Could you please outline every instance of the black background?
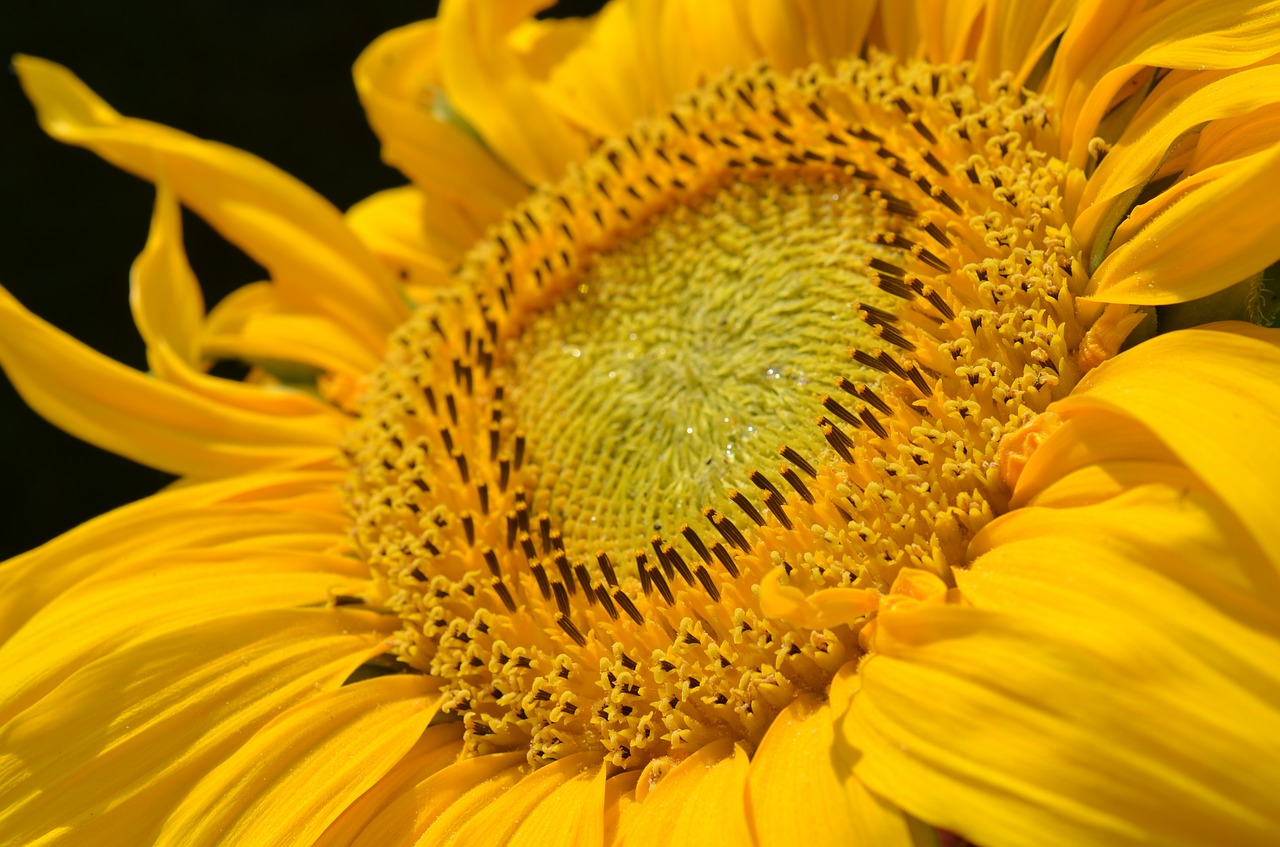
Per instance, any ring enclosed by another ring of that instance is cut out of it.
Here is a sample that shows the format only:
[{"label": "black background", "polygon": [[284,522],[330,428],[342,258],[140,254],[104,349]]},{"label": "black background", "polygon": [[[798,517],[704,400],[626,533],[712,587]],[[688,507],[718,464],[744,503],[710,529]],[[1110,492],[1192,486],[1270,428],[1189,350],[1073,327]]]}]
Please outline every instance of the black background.
[{"label": "black background", "polygon": [[[377,142],[365,121],[351,82],[350,67],[362,48],[387,29],[434,15],[436,3],[426,0],[318,0],[272,3],[239,0],[202,3],[77,0],[73,2],[5,3],[0,9],[0,57],[25,52],[66,64],[122,114],[156,121],[253,152],[298,177],[343,209],[377,190],[404,183],[400,175],[380,162]],[[153,187],[112,167],[87,151],[62,145],[43,135],[13,73],[0,74],[0,282],[34,312],[99,351],[136,368],[145,368],[144,348],[134,328],[127,302],[129,267],[145,243],[154,196]],[[0,379],[0,553],[0,560],[34,546],[104,511],[155,492],[171,477],[100,450],[58,431],[28,410],[6,380]],[[193,216],[184,214],[186,248],[210,306],[238,286],[262,278],[262,271]],[[589,14],[599,3],[573,2],[558,4],[554,14]]]}]

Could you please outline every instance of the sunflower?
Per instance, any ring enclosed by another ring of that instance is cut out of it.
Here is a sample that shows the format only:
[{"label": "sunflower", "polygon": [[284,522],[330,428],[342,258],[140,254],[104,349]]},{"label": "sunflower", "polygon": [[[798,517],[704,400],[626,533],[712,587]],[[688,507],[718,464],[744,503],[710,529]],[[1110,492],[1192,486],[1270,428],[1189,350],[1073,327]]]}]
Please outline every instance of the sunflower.
[{"label": "sunflower", "polygon": [[[157,185],[150,237],[132,272],[131,301],[151,371],[144,375],[101,357],[0,294],[0,361],[31,406],[76,436],[182,477],[170,489],[96,519],[0,568],[0,834],[11,844],[928,844],[959,837],[981,845],[1272,844],[1280,834],[1280,544],[1275,533],[1280,336],[1245,319],[1165,332],[1214,317],[1267,318],[1266,269],[1280,257],[1278,4],[1240,2],[855,4],[613,1],[593,20],[535,20],[542,3],[456,0],[435,19],[385,34],[356,63],[356,83],[386,157],[413,181],[341,212],[253,155],[116,113],[63,67],[24,57],[15,66],[45,130]],[[269,271],[207,312],[182,247],[180,204],[197,213]],[[225,358],[252,365],[243,382],[209,374]]]}]

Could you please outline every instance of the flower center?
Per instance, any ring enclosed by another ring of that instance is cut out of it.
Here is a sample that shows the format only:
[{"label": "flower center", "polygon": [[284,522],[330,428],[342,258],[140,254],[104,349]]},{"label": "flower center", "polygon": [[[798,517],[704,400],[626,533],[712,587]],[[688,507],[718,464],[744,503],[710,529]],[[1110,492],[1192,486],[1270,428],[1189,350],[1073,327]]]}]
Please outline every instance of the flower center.
[{"label": "flower center", "polygon": [[839,666],[864,652],[863,630],[886,594],[954,584],[952,569],[965,566],[967,541],[1002,507],[999,442],[1072,387],[1082,371],[1112,349],[1122,316],[1082,316],[1074,297],[1085,285],[1062,208],[1067,168],[1038,151],[1038,140],[1057,131],[1047,102],[998,83],[978,93],[966,69],[878,59],[784,77],[766,70],[725,77],[625,138],[608,142],[560,184],[539,189],[469,254],[455,287],[423,306],[394,337],[386,364],[374,377],[346,449],[352,470],[348,501],[358,553],[371,565],[381,605],[403,623],[392,649],[403,663],[440,681],[445,712],[464,720],[467,750],[524,749],[533,764],[588,750],[619,768],[645,767],[722,737],[757,744],[775,715],[802,691],[823,694]]},{"label": "flower center", "polygon": [[786,440],[802,454],[823,458],[829,450],[813,420],[815,391],[825,392],[841,378],[868,383],[878,372],[848,360],[850,344],[873,352],[883,345],[856,311],[860,300],[888,310],[894,299],[871,285],[864,273],[868,254],[891,258],[892,252],[867,240],[883,223],[864,193],[849,190],[848,180],[827,176],[811,181],[795,177],[731,181],[693,202],[655,215],[642,229],[592,260],[572,292],[533,319],[514,344],[510,397],[514,414],[529,432],[529,450],[538,468],[533,505],[556,518],[571,558],[587,559],[599,549],[625,560],[653,534],[700,522],[703,507],[729,508],[729,491],[751,488],[750,471],[775,464],[778,445]]}]

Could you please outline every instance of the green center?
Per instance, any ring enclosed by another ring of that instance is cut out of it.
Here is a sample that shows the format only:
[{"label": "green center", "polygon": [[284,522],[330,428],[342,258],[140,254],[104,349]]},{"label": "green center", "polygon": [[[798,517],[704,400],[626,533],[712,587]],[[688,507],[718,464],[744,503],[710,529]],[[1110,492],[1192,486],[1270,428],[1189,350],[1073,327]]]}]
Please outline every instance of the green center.
[{"label": "green center", "polygon": [[646,546],[652,532],[671,534],[683,523],[700,525],[703,506],[725,510],[731,488],[756,494],[747,477],[753,469],[776,471],[783,443],[815,461],[830,450],[815,421],[839,377],[870,382],[876,374],[849,359],[851,346],[872,352],[882,344],[856,312],[859,302],[890,311],[896,304],[868,282],[864,272],[869,256],[891,257],[889,251],[866,240],[877,228],[867,199],[844,182],[795,179],[731,183],[698,202],[661,213],[609,251],[594,257],[574,293],[539,315],[520,336],[513,351],[512,402],[541,477],[537,489],[546,499],[533,505],[558,517],[570,555],[586,558],[601,549],[622,558]]}]

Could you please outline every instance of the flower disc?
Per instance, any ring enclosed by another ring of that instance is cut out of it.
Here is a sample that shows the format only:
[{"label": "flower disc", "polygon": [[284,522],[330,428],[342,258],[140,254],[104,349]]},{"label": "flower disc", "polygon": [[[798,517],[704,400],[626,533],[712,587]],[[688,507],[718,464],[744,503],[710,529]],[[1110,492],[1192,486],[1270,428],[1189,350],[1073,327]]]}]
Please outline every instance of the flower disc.
[{"label": "flower disc", "polygon": [[777,713],[805,692],[823,696],[837,669],[865,651],[864,629],[881,603],[944,592],[964,562],[965,543],[1003,504],[997,453],[1000,441],[1065,391],[1128,329],[1104,320],[1089,332],[1077,316],[1074,248],[1063,221],[1061,190],[1068,168],[1036,150],[1035,140],[1054,133],[1052,112],[1036,94],[973,89],[965,70],[878,59],[786,78],[765,69],[720,79],[669,114],[603,146],[560,184],[539,189],[470,253],[453,288],[443,291],[396,334],[393,354],[374,378],[348,451],[353,470],[349,499],[360,547],[403,624],[395,649],[402,661],[442,681],[446,711],[464,717],[470,750],[523,749],[535,763],[589,751],[624,769],[662,762],[722,738],[755,746]]}]

